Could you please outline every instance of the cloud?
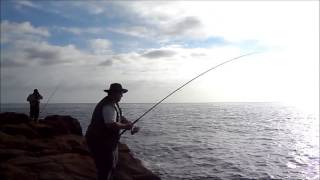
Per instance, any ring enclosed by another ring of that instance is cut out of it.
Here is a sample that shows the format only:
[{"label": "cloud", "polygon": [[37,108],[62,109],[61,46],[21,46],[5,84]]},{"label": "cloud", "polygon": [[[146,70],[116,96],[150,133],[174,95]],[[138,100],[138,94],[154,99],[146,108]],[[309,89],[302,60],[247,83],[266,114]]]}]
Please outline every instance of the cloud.
[{"label": "cloud", "polygon": [[15,1],[16,5],[17,8],[28,7],[35,8],[39,8],[39,6],[38,6],[32,2],[31,1],[23,0],[18,0],[20,1]]},{"label": "cloud", "polygon": [[99,34],[104,32],[108,29],[101,27],[91,27],[87,28],[81,27],[82,28],[78,27],[69,27],[57,26],[53,28],[59,31],[62,31],[70,33],[77,35],[86,34],[84,33],[93,34]]},{"label": "cloud", "polygon": [[99,64],[99,65],[106,66],[111,66],[113,64],[113,60],[108,59],[106,60]]},{"label": "cloud", "polygon": [[198,18],[190,16],[191,17],[186,17],[180,18],[175,21],[171,21],[161,24],[147,23],[142,25],[130,24],[123,24],[117,27],[109,27],[105,29],[108,31],[126,35],[141,38],[152,40],[169,41],[187,39],[202,39],[205,37],[202,30],[202,23]]},{"label": "cloud", "polygon": [[[137,29],[130,29],[130,27],[118,27],[123,33],[127,33],[128,35],[141,36],[162,42],[171,42],[175,40],[202,39],[213,37],[221,37],[231,43],[241,44],[244,41],[259,41],[261,45],[269,48],[274,47],[280,48],[286,46],[291,46],[297,44],[296,42],[310,43],[312,40],[311,34],[315,34],[319,26],[317,26],[318,14],[317,2],[313,1],[305,2],[234,2],[227,1],[225,2],[205,1],[197,2],[191,1],[177,1],[173,2],[133,2],[127,3],[117,2],[127,14],[130,14],[129,20],[132,26],[145,26],[148,31],[141,34],[138,32],[144,32],[143,28]],[[273,13],[269,13],[271,8]],[[129,32],[124,30],[129,28]],[[298,14],[294,12],[302,12]],[[131,26],[128,22],[127,26]],[[302,36],[297,34],[303,34]]]},{"label": "cloud", "polygon": [[[1,53],[1,59],[3,67],[18,67],[31,65],[38,66],[64,65],[83,66],[81,65],[90,66],[94,66],[104,61],[106,57],[102,55],[93,54],[79,50],[73,45],[60,46],[48,44],[47,42],[18,41]],[[111,63],[103,65],[111,65]]]},{"label": "cloud", "polygon": [[89,43],[90,47],[95,54],[112,54],[112,48],[111,50],[112,42],[110,40],[106,39],[103,39],[99,38],[97,39],[93,39],[89,41]]},{"label": "cloud", "polygon": [[[132,103],[137,100],[153,102],[159,94],[164,92],[160,85],[170,90],[201,72],[223,61],[255,49],[259,46],[268,47],[273,46],[285,49],[286,56],[279,57],[278,54],[264,58],[252,56],[257,59],[248,58],[227,65],[195,82],[196,93],[202,96],[197,100],[211,98],[216,101],[215,96],[220,96],[220,100],[235,100],[240,97],[261,97],[265,95],[273,96],[272,91],[272,87],[281,87],[273,92],[280,97],[284,96],[288,99],[296,99],[295,94],[304,94],[296,92],[309,92],[303,89],[314,89],[318,88],[318,79],[314,80],[318,71],[318,64],[319,34],[319,10],[314,1],[304,2],[259,2],[226,2],[196,1],[152,2],[89,2],[95,5],[80,2],[78,7],[70,5],[79,1],[66,1],[59,3],[46,2],[42,3],[32,3],[25,2],[23,7],[42,6],[40,13],[49,11],[56,16],[70,16],[72,19],[64,19],[70,27],[61,27],[48,20],[51,29],[41,26],[36,26],[27,21],[20,23],[5,21],[1,22],[1,40],[2,45],[1,62],[5,77],[0,80],[17,86],[9,90],[22,89],[24,82],[29,81],[30,87],[41,85],[47,87],[52,87],[52,79],[66,79],[70,82],[64,86],[69,90],[75,89],[71,95],[67,93],[63,96],[67,99],[76,94],[76,89],[87,87],[88,92],[94,89],[103,89],[111,81],[123,82],[139,90],[131,96]],[[229,43],[216,44],[215,37],[219,37]],[[142,90],[159,88],[159,91],[153,91],[146,95]],[[66,36],[66,32],[81,36],[72,36],[68,34],[68,39],[60,38]],[[65,45],[52,45],[49,40],[60,43]],[[79,49],[87,41],[88,49]],[[12,82],[6,75],[18,79]],[[309,80],[317,86],[316,88],[308,84]],[[193,93],[187,93],[185,97],[192,97]],[[90,24],[84,28],[79,25]],[[97,96],[93,94],[93,102]],[[130,43],[132,48],[127,48]],[[237,92],[233,90],[239,88]],[[138,88],[143,85],[142,89]]]},{"label": "cloud", "polygon": [[[62,58],[60,56],[60,52],[57,48],[51,47],[46,47],[42,45],[43,46],[34,46],[23,48],[20,49],[25,53],[25,59],[36,60],[37,60],[43,64],[54,64],[54,60],[58,60]],[[64,61],[59,61],[62,62]]]},{"label": "cloud", "polygon": [[117,25],[109,27],[101,27],[103,26],[97,27],[87,27],[89,28],[83,27],[62,27],[64,26],[57,27],[59,26],[54,27],[55,30],[65,32],[71,33],[77,35],[89,34],[92,35],[99,35],[104,34],[107,32],[115,33],[123,35],[131,36],[141,38],[152,38],[156,37],[156,31],[151,29],[147,26],[138,25],[126,24],[120,24],[122,25]]},{"label": "cloud", "polygon": [[156,32],[147,26],[133,25],[125,24],[127,25],[121,25],[121,27],[111,27],[107,28],[108,31],[117,33],[126,35],[131,36],[142,38],[153,38],[156,36]]},{"label": "cloud", "polygon": [[191,56],[194,57],[203,57],[207,55],[204,53],[198,53],[194,52],[196,53],[191,53]]},{"label": "cloud", "polygon": [[[108,60],[112,60],[112,72],[108,67],[108,72],[116,73],[119,78],[128,81],[136,80],[157,81],[175,81],[176,79],[185,80],[194,76],[198,73],[208,69],[208,67],[213,66],[230,57],[234,57],[240,54],[241,52],[239,48],[230,46],[225,46],[221,48],[216,47],[212,48],[187,48],[179,46],[167,46],[160,48],[146,49],[140,52],[132,52],[112,55]],[[111,63],[107,61],[104,63],[108,64]],[[226,53],[228,53],[229,57],[226,57]]]},{"label": "cloud", "polygon": [[99,15],[103,13],[103,11],[104,13],[106,9],[102,6],[100,5],[104,5],[100,2],[95,2],[93,3],[84,3],[87,5],[85,5],[87,8],[90,14]]},{"label": "cloud", "polygon": [[147,58],[154,59],[162,58],[171,57],[175,55],[176,53],[176,52],[172,50],[168,50],[161,49],[157,50],[151,50],[143,54],[142,55],[142,56]]},{"label": "cloud", "polygon": [[[157,39],[161,41],[170,41],[180,39],[195,39],[207,37],[207,34],[204,34],[203,28],[204,28],[202,20],[198,17],[196,13],[192,14],[186,12],[185,6],[180,5],[184,3],[176,2],[159,2],[155,3],[149,2],[132,2],[128,3],[118,3],[126,13],[131,14],[130,23],[140,28],[133,28],[128,31],[123,30],[120,32],[126,33],[130,35],[148,37],[152,39]],[[146,31],[142,34],[138,32]],[[135,18],[138,23],[135,24]],[[128,27],[124,28],[121,29],[128,29]]]},{"label": "cloud", "polygon": [[72,45],[63,46],[59,46],[51,45],[46,42],[19,41],[16,41],[12,46],[4,51],[3,54],[4,60],[3,58],[4,65],[16,66],[27,65],[45,65],[68,64],[78,64],[85,61],[86,57],[89,59],[90,55],[86,55],[77,49]]},{"label": "cloud", "polygon": [[1,22],[1,43],[8,43],[14,40],[25,39],[39,40],[43,38],[46,38],[50,36],[50,33],[47,28],[41,27],[36,27],[32,26],[30,22],[26,21],[27,22],[17,23],[8,21],[4,20],[6,21]]},{"label": "cloud", "polygon": [[22,58],[13,58],[6,55],[4,54],[6,53],[1,53],[1,64],[2,68],[9,67],[24,67],[28,65],[28,62],[22,60]]},{"label": "cloud", "polygon": [[[78,49],[75,45],[71,44],[62,46],[49,44],[46,39],[51,35],[47,28],[41,27],[35,27],[29,22],[16,23],[14,22],[5,21],[1,23],[1,43],[6,44],[6,46],[1,46],[2,51],[1,56],[2,65],[5,67],[18,67],[30,65],[38,65],[45,66],[62,64],[65,65],[96,65],[105,61],[109,56],[105,56],[105,54],[112,53],[111,45],[112,46],[111,40],[103,39],[93,39],[89,41],[90,48],[92,49],[92,52],[88,52]],[[103,63],[103,65],[111,65],[112,61]]]},{"label": "cloud", "polygon": [[190,36],[191,38],[198,37],[197,34],[200,34],[202,26],[201,20],[196,17],[192,16],[188,16],[190,17],[184,17],[173,22],[169,22],[168,25],[163,26],[158,28],[161,30],[160,34],[162,34],[172,36],[185,36]]},{"label": "cloud", "polygon": [[[312,41],[309,35],[316,31],[309,28],[310,24],[315,22],[313,18],[308,18],[312,13],[316,17],[314,2],[297,2],[293,3],[289,2],[280,2],[276,3],[264,2],[213,2],[207,1],[195,2],[191,1],[159,2],[155,3],[146,1],[142,2],[93,2],[89,3],[74,1],[70,2],[58,3],[61,5],[52,7],[54,8],[68,6],[84,10],[95,17],[103,15],[109,18],[113,21],[118,20],[117,26],[112,25],[104,28],[99,27],[90,28],[65,27],[61,29],[78,35],[84,33],[98,34],[107,29],[109,31],[160,42],[171,42],[177,40],[186,40],[190,39],[201,40],[212,37],[221,37],[231,43],[236,43],[241,44],[242,41],[255,40],[261,42],[262,45],[275,46],[281,46],[296,43],[286,43],[296,38],[306,43]],[[295,19],[310,19],[302,22],[297,26]],[[303,32],[305,36],[296,36],[297,32]],[[295,11],[302,11],[304,12],[296,15]],[[313,5],[314,9],[310,11],[304,9],[310,9]],[[270,8],[275,12],[270,14]],[[287,13],[283,13],[285,8]]]},{"label": "cloud", "polygon": [[[112,20],[119,20],[119,22],[110,26],[95,28],[64,27],[60,27],[61,30],[76,34],[78,35],[84,33],[98,34],[106,31],[113,32],[130,36],[152,40],[164,41],[186,38],[203,38],[204,36],[202,29],[203,25],[202,20],[193,14],[185,14],[176,3],[158,2],[156,4],[148,2],[93,2],[88,5],[88,3],[78,2],[74,2],[69,5],[83,8],[85,10],[89,13],[99,16],[102,14]],[[110,11],[112,12],[112,16],[110,15]],[[180,12],[183,12],[181,15]]]},{"label": "cloud", "polygon": [[92,1],[89,3],[88,3],[84,1],[69,1],[71,2],[66,2],[68,6],[73,6],[77,8],[81,8],[83,9],[90,14],[96,15],[100,15],[108,10],[108,6],[110,3],[111,2],[96,1]]}]

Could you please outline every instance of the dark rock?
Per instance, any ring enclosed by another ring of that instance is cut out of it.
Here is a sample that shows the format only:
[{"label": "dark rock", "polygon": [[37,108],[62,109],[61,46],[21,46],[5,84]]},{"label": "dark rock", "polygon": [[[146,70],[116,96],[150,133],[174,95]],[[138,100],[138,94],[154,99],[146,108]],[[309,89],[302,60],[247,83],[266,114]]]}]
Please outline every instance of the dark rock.
[{"label": "dark rock", "polygon": [[[54,127],[51,126],[47,124],[43,123],[32,123],[33,127],[37,132],[39,136],[40,137],[45,138],[47,138],[60,134],[56,132]],[[41,122],[43,122],[42,120]]]},{"label": "dark rock", "polygon": [[0,162],[3,162],[9,159],[21,156],[24,156],[28,154],[26,151],[17,149],[0,149]]},{"label": "dark rock", "polygon": [[5,113],[0,113],[0,125],[7,124],[13,124],[26,123],[30,122],[30,121],[29,117],[25,114],[21,113],[7,112],[3,112]]},{"label": "dark rock", "polygon": [[[93,162],[90,156],[84,156],[76,154],[70,153],[66,153],[62,154],[48,156],[34,157],[31,156],[25,157],[21,156],[10,160],[1,166],[1,170],[7,170],[1,173],[9,179],[21,178],[22,179],[53,179],[57,180],[60,179],[90,179],[94,180],[96,177],[96,173]],[[14,172],[19,172],[17,174]],[[36,177],[33,175],[37,175]]]},{"label": "dark rock", "polygon": [[132,154],[131,155],[130,150],[127,145],[119,143],[119,159],[116,171],[115,172],[115,180],[160,180],[160,178],[152,173],[152,172],[144,167],[139,159],[134,158]]},{"label": "dark rock", "polygon": [[[85,139],[82,135],[80,123],[75,119],[69,116],[51,116],[47,117],[39,123],[30,122],[25,119],[27,116],[22,114],[8,113],[1,113],[0,132],[0,179],[21,180],[92,180],[96,179],[96,170],[94,162],[89,152]],[[115,172],[115,180],[158,180],[161,179],[144,167],[141,162],[132,155],[129,148],[124,144],[119,144],[119,163]],[[8,116],[10,120],[2,119]]]},{"label": "dark rock", "polygon": [[1,126],[0,130],[5,133],[7,134],[14,135],[22,135],[28,138],[32,138],[39,137],[38,133],[32,128],[27,124],[23,124],[19,123],[21,124],[6,124],[2,126]]},{"label": "dark rock", "polygon": [[28,141],[26,137],[18,135],[16,136],[11,135],[4,133],[0,131],[0,148],[20,149],[24,149],[28,143]]},{"label": "dark rock", "polygon": [[59,134],[68,134],[70,133],[83,136],[81,126],[77,119],[75,119],[70,116],[65,116],[53,115],[51,116],[47,116],[44,120],[46,124],[50,124],[54,129],[54,133],[55,132]]},{"label": "dark rock", "polygon": [[[91,157],[81,132],[81,128],[79,122],[75,119],[69,116],[57,116],[49,117],[47,121],[39,121],[42,123],[36,123],[24,120],[25,115],[14,113],[1,113],[0,134],[0,179],[21,180],[92,180],[96,179],[96,171],[94,162]],[[3,119],[9,116],[9,120]]]}]

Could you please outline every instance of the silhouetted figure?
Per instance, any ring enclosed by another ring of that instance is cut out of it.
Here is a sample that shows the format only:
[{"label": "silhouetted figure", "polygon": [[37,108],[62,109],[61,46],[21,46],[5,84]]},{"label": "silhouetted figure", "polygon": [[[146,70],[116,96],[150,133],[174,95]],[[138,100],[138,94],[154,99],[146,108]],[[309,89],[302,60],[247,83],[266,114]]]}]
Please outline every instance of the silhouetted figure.
[{"label": "silhouetted figure", "polygon": [[[85,135],[90,152],[96,164],[98,180],[112,180],[112,173],[116,166],[118,159],[118,144],[120,137],[119,133],[121,129],[131,130],[133,126],[132,123],[122,116],[121,110],[118,104],[123,96],[128,90],[122,88],[121,84],[115,83],[111,84],[109,89],[104,91],[108,93],[108,96],[104,97],[96,106],[94,110],[90,124]],[[134,133],[139,130],[133,127]]]},{"label": "silhouetted figure", "polygon": [[29,101],[30,105],[30,119],[36,122],[38,121],[40,105],[40,100],[43,98],[39,93],[37,89],[34,89],[34,92],[28,96],[27,101]]}]

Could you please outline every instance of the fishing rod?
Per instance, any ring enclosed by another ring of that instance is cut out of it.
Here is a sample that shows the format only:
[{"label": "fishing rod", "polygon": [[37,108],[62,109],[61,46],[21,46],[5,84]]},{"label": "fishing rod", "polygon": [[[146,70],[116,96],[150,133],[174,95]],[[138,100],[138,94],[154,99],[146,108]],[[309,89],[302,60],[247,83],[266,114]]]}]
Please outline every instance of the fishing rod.
[{"label": "fishing rod", "polygon": [[40,113],[45,112],[45,109],[51,99],[56,92],[59,88],[62,83],[61,81],[56,87],[49,97],[47,101],[42,109],[39,114],[42,114]]},{"label": "fishing rod", "polygon": [[[184,87],[188,84],[200,77],[212,70],[217,68],[217,67],[221,66],[225,64],[241,58],[244,57],[248,56],[259,53],[257,52],[251,52],[253,53],[249,53],[238,56],[223,62],[201,73],[195,77],[185,83],[173,91],[165,97],[159,101],[155,104],[131,124],[134,125],[136,123],[143,117],[157,106],[166,99]],[[123,130],[120,134],[120,136],[125,132],[128,130]]]}]

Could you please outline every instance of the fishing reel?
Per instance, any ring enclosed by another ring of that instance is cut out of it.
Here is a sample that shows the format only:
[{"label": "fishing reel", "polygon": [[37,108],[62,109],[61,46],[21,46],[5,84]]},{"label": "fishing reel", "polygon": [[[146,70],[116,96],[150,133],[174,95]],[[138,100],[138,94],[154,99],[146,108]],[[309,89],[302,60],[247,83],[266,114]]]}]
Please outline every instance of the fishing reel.
[{"label": "fishing reel", "polygon": [[136,126],[132,128],[131,131],[131,135],[133,135],[138,132],[139,132],[140,128],[141,127]]}]

